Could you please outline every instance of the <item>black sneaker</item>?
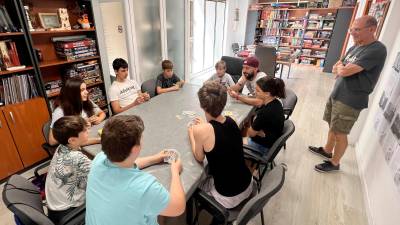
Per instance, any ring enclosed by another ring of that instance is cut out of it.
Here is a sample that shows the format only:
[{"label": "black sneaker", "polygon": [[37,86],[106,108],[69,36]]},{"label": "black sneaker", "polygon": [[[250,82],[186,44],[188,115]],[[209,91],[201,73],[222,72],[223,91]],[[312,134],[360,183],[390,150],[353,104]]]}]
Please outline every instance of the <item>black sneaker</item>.
[{"label": "black sneaker", "polygon": [[315,170],[319,172],[326,173],[332,172],[336,172],[340,170],[340,165],[334,166],[336,165],[333,165],[331,161],[325,160],[324,161],[324,162],[315,166]]},{"label": "black sneaker", "polygon": [[332,157],[332,153],[325,152],[323,148],[324,147],[319,147],[309,146],[308,148],[310,152],[311,152],[317,155],[321,156],[326,159],[331,159]]}]

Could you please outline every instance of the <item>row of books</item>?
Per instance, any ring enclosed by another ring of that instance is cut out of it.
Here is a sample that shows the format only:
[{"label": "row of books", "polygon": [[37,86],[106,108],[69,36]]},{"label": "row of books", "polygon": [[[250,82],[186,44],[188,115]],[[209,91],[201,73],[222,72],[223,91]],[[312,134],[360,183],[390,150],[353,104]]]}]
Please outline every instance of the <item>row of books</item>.
[{"label": "row of books", "polygon": [[91,61],[87,61],[82,63],[78,63],[74,64],[67,68],[65,72],[66,78],[75,77],[79,76],[80,77],[84,80],[87,85],[95,84],[98,83],[102,82],[100,68],[99,64],[97,60],[93,60]]},{"label": "row of books", "polygon": [[68,60],[74,60],[94,56],[98,55],[97,54],[96,42],[94,39],[88,38],[84,35],[82,36],[72,36],[53,38],[54,45],[56,52],[57,56],[63,59]]},{"label": "row of books", "polygon": [[1,70],[11,70],[22,69],[26,67],[22,65],[21,65],[18,54],[17,48],[15,42],[11,40],[2,40],[4,41],[0,41],[0,66]]},{"label": "row of books", "polygon": [[4,33],[7,32],[18,32],[18,28],[14,25],[9,15],[8,11],[5,6],[1,5],[0,8],[0,32]]},{"label": "row of books", "polygon": [[332,32],[322,31],[307,31],[306,33],[305,31],[304,37],[307,38],[327,38],[329,39],[331,35]]},{"label": "row of books", "polygon": [[38,94],[34,80],[34,76],[27,74],[22,75],[18,75],[10,77],[0,79],[0,105],[16,104],[27,100],[32,98],[38,96]]},{"label": "row of books", "polygon": [[265,20],[276,19],[287,19],[289,16],[289,12],[285,10],[263,10],[261,15],[261,19]]}]

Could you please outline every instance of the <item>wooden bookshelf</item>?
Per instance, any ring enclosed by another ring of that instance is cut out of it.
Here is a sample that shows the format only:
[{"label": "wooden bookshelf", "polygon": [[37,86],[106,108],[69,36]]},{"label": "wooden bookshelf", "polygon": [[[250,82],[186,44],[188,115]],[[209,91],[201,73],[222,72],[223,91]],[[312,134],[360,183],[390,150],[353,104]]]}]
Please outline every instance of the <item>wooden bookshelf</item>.
[{"label": "wooden bookshelf", "polygon": [[31,66],[29,66],[23,69],[8,71],[0,71],[0,76],[5,75],[17,73],[20,73],[21,72],[33,70],[33,67]]},{"label": "wooden bookshelf", "polygon": [[53,66],[57,66],[61,65],[68,64],[85,61],[96,59],[98,59],[101,57],[97,56],[93,56],[91,57],[87,57],[79,59],[73,60],[71,60],[55,59],[41,62],[40,64],[40,68],[50,67]]},{"label": "wooden bookshelf", "polygon": [[69,35],[75,33],[81,33],[92,32],[97,31],[93,28],[89,28],[91,29],[87,29],[69,30],[59,30],[41,31],[31,31],[30,33],[33,35],[41,35],[58,34],[64,34]]},{"label": "wooden bookshelf", "polygon": [[[328,53],[329,45],[331,41],[331,37],[327,38],[321,38],[333,33],[339,10],[342,9],[354,9],[354,7],[317,8],[274,8],[262,6],[258,8],[258,22],[256,26],[260,26],[264,29],[256,29],[255,36],[254,35],[255,44],[261,43],[266,40],[264,44],[275,46],[280,54],[280,47],[289,47],[292,52],[296,52],[297,58],[301,62],[301,56],[317,59],[311,63],[319,64],[324,62],[316,62],[320,60],[325,59],[325,57],[316,56],[312,56],[313,51],[321,51]],[[304,47],[305,41],[315,46],[322,46],[319,48],[314,48]],[[306,55],[310,49],[312,51],[311,56]],[[281,35],[269,35],[275,33],[275,32]],[[304,37],[306,35],[313,38]],[[328,27],[333,29],[325,29]],[[274,37],[280,37],[278,38],[274,39]]]},{"label": "wooden bookshelf", "polygon": [[25,33],[21,32],[9,32],[7,33],[0,33],[0,37],[17,36],[21,36]]},{"label": "wooden bookshelf", "polygon": [[320,56],[306,55],[301,55],[300,57],[316,58],[317,59],[325,59],[325,57]]},{"label": "wooden bookshelf", "polygon": [[302,39],[311,40],[324,40],[328,41],[331,39],[329,38],[311,38],[305,37]]},{"label": "wooden bookshelf", "polygon": [[[57,92],[53,92],[53,93],[47,95],[48,98],[52,98],[56,97],[60,95],[60,93],[58,90]],[[88,84],[87,83],[87,88],[88,88],[92,87],[97,86],[105,83],[103,82],[96,82],[98,83]]]}]

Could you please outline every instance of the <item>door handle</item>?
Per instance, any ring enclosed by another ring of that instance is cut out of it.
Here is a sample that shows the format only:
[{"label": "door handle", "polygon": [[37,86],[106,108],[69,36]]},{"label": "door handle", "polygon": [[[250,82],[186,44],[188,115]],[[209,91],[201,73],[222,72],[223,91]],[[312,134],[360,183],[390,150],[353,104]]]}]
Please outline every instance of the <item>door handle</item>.
[{"label": "door handle", "polygon": [[12,112],[10,111],[9,113],[12,121],[15,125],[15,120]]}]

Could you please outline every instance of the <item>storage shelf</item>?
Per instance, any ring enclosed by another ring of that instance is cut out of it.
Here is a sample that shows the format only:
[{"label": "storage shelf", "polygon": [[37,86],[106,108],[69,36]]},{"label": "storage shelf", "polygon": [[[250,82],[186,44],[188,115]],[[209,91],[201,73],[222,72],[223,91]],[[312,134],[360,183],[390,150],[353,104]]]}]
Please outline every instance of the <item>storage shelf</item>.
[{"label": "storage shelf", "polygon": [[[48,98],[52,98],[60,95],[60,91],[58,91],[47,95]],[[105,82],[96,82],[98,83],[89,84],[88,83],[87,88],[93,87],[104,83]]]},{"label": "storage shelf", "polygon": [[0,37],[13,36],[22,36],[23,34],[23,32],[9,32],[7,33],[0,33]]},{"label": "storage shelf", "polygon": [[48,34],[56,34],[73,33],[77,33],[92,32],[96,30],[93,28],[89,28],[91,29],[86,29],[70,30],[58,30],[42,31],[33,31],[29,32],[33,35]]},{"label": "storage shelf", "polygon": [[334,30],[330,29],[318,29],[310,28],[306,28],[306,30],[315,31],[328,31],[332,32]]},{"label": "storage shelf", "polygon": [[308,21],[314,21],[318,22],[323,21],[335,21],[335,19],[308,19]]},{"label": "storage shelf", "polygon": [[88,57],[80,59],[72,60],[69,61],[60,59],[45,61],[40,63],[40,68],[43,68],[48,67],[61,65],[73,63],[78,62],[90,60],[95,59],[101,58],[98,56],[91,56],[93,57]]},{"label": "storage shelf", "polygon": [[292,30],[301,30],[305,28],[280,28],[278,29]]},{"label": "storage shelf", "polygon": [[325,59],[325,57],[319,56],[314,56],[310,55],[312,56],[306,55],[301,55],[301,57],[315,58],[320,59]]},{"label": "storage shelf", "polygon": [[5,70],[7,71],[0,71],[0,76],[10,74],[17,73],[25,71],[33,70],[33,67],[31,66],[27,66],[26,68],[17,70],[9,71]]},{"label": "storage shelf", "polygon": [[309,38],[305,37],[302,39],[316,40],[325,40],[329,41],[331,39],[329,38]]},{"label": "storage shelf", "polygon": [[329,49],[327,48],[320,48],[306,47],[301,47],[304,49],[309,49],[319,51],[326,51]]}]

